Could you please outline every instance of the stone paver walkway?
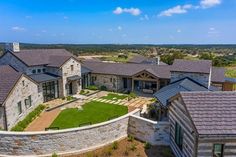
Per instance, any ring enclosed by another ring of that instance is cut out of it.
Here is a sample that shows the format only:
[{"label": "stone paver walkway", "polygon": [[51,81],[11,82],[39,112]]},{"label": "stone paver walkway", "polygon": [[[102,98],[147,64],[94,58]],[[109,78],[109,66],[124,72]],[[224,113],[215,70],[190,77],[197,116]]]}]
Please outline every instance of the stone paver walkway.
[{"label": "stone paver walkway", "polygon": [[46,111],[44,112],[36,119],[24,130],[26,131],[45,131],[45,128],[49,127],[54,120],[59,114],[60,113],[60,109],[58,108],[59,109],[55,109],[51,111]]}]

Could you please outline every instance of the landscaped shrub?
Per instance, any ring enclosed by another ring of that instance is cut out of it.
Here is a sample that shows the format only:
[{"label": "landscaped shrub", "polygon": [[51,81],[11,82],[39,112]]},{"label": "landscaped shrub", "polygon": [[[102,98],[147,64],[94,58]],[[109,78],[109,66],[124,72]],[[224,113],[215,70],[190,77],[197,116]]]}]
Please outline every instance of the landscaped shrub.
[{"label": "landscaped shrub", "polygon": [[71,101],[75,99],[75,98],[71,96],[67,96],[66,99],[67,101]]},{"label": "landscaped shrub", "polygon": [[53,152],[52,157],[58,157],[58,156],[55,152],[54,154]]},{"label": "landscaped shrub", "polygon": [[118,142],[113,142],[112,147],[113,151],[114,150],[118,149]]},{"label": "landscaped shrub", "polygon": [[126,141],[133,142],[134,141],[134,137],[129,135],[128,138],[128,140]]},{"label": "landscaped shrub", "polygon": [[89,91],[81,90],[79,94],[84,95],[89,94]]},{"label": "landscaped shrub", "polygon": [[98,87],[94,85],[91,85],[87,87],[87,89],[92,90],[98,90]]},{"label": "landscaped shrub", "polygon": [[138,96],[133,92],[131,92],[128,96],[128,100],[130,100],[136,98]]},{"label": "landscaped shrub", "polygon": [[45,106],[44,105],[40,105],[37,107],[25,117],[26,118],[16,124],[17,125],[10,130],[12,131],[24,131],[24,130],[35,118],[39,116],[39,115],[45,108]]},{"label": "landscaped shrub", "polygon": [[146,149],[150,149],[151,148],[151,144],[149,142],[145,142],[144,147]]},{"label": "landscaped shrub", "polygon": [[131,151],[135,151],[137,149],[136,144],[132,144],[130,148]]},{"label": "landscaped shrub", "polygon": [[103,85],[103,86],[100,87],[100,90],[105,91],[107,91],[107,87]]}]

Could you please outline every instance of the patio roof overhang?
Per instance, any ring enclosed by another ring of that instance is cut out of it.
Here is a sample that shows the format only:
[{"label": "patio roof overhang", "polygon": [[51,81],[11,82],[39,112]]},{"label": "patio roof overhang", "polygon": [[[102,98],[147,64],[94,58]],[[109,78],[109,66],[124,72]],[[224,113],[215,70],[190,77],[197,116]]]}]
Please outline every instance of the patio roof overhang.
[{"label": "patio roof overhang", "polygon": [[80,80],[82,78],[80,76],[76,75],[75,76],[67,77],[68,82],[69,81],[73,81]]}]

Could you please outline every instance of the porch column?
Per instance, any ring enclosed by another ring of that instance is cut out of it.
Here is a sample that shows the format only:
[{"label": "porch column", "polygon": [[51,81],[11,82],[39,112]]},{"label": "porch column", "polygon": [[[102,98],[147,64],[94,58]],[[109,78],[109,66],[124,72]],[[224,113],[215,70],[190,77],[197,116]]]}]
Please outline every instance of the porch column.
[{"label": "porch column", "polygon": [[157,88],[156,86],[157,90],[157,92],[160,88],[160,82],[158,78],[157,83]]},{"label": "porch column", "polygon": [[132,90],[130,91],[134,91],[134,79],[132,77]]}]

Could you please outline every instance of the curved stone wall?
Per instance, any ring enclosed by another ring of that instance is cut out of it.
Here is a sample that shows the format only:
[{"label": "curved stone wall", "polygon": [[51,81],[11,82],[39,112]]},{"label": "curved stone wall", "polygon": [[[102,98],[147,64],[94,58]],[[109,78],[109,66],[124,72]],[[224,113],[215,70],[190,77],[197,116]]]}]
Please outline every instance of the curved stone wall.
[{"label": "curved stone wall", "polygon": [[134,111],[116,119],[86,127],[76,128],[56,131],[38,132],[10,132],[0,131],[0,156],[9,155],[17,156],[20,155],[38,155],[49,156],[55,152],[58,154],[65,154],[72,153],[83,152],[103,146],[112,142],[123,138],[127,136],[129,117],[132,115],[139,115],[140,110],[138,109]]}]

